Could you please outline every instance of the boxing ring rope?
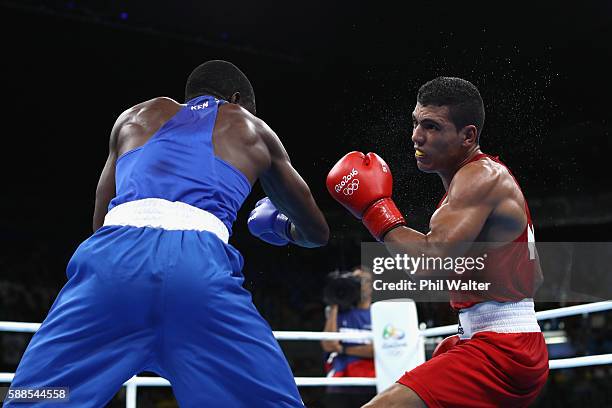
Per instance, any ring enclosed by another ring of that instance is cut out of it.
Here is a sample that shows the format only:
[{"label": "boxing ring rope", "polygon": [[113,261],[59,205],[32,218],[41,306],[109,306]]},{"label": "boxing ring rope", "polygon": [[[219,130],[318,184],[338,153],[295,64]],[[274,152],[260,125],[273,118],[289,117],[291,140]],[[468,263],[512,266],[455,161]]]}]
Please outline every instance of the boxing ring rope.
[{"label": "boxing ring rope", "polygon": [[[336,332],[274,331],[276,340],[289,341],[349,340],[372,340],[372,334],[367,332],[356,332],[352,333]],[[612,309],[612,300],[536,312],[537,320],[543,320],[604,311]],[[295,377],[296,385],[301,386],[376,386],[376,378],[345,377],[341,378],[327,377]],[[170,386],[169,381],[160,377],[140,377],[136,376],[124,383],[126,390],[126,408],[136,408],[137,387],[165,387]],[[599,365],[612,364],[612,354],[599,355],[550,360],[549,365],[550,369],[559,369]],[[39,323],[0,321],[0,332],[35,332],[40,327]],[[419,335],[425,337],[435,337],[457,333],[458,324],[445,326],[421,329]],[[15,373],[0,373],[0,382],[8,383],[12,381]]]},{"label": "boxing ring rope", "polygon": [[[333,332],[333,333],[302,331],[275,331],[274,334],[277,340],[353,340],[368,340],[372,339],[371,334],[362,332],[348,333]],[[612,309],[612,301],[597,302],[536,312],[536,316],[538,320],[544,320],[583,314],[593,313]],[[38,330],[41,324],[37,323],[0,321],[0,332],[34,332]],[[420,335],[426,337],[433,337],[453,334],[457,332],[458,324],[422,329]]]},{"label": "boxing ring rope", "polygon": [[[536,316],[538,320],[544,320],[583,314],[593,313],[612,309],[612,301],[604,301],[567,307],[536,312]],[[456,333],[459,325],[455,324],[453,325],[443,326],[432,328],[422,330],[421,334],[426,337],[431,337],[449,335]]]}]

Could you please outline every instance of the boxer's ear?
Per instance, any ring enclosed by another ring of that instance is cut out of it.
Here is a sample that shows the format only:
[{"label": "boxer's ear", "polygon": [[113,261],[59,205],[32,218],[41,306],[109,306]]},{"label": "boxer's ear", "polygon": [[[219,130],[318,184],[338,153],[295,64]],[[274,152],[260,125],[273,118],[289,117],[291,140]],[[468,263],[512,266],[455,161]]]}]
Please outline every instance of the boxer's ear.
[{"label": "boxer's ear", "polygon": [[232,94],[228,101],[228,102],[236,104],[240,104],[240,93],[238,92],[234,92],[236,93]]},{"label": "boxer's ear", "polygon": [[460,133],[462,137],[462,146],[469,147],[478,143],[478,134],[477,129],[475,125],[467,125],[461,129]]}]

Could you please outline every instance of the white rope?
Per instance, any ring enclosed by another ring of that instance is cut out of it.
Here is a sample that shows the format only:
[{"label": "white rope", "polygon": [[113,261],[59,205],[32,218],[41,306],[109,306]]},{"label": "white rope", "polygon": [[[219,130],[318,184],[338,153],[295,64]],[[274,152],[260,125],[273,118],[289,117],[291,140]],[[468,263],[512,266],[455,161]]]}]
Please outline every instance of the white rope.
[{"label": "white rope", "polygon": [[[296,384],[299,386],[361,386],[376,385],[375,378],[357,377],[295,377]],[[548,361],[550,370],[600,365],[612,364],[612,354],[601,354],[603,355],[586,356],[552,360]],[[144,387],[165,387],[171,385],[169,381],[160,377],[141,377],[135,376],[123,384],[129,388],[134,388],[131,386]],[[14,377],[14,373],[0,373],[0,383],[10,383]]]},{"label": "white rope", "polygon": [[[298,386],[376,386],[376,378],[356,377],[295,377],[295,381]],[[170,386],[170,382],[164,378],[156,377],[142,377],[134,376],[123,385],[129,386],[148,387],[163,387]]]},{"label": "white rope", "polygon": [[14,322],[10,321],[0,321],[0,332],[26,332],[30,333],[35,332],[40,328],[41,324],[39,323]]},{"label": "white rope", "polygon": [[612,354],[602,354],[604,355],[599,355],[580,357],[568,358],[564,359],[552,360],[549,361],[549,369],[558,369],[580,367],[597,365],[612,364]]},{"label": "white rope", "polygon": [[[295,377],[296,385],[301,386],[376,386],[376,378],[358,377]],[[171,385],[169,381],[160,377],[141,377],[135,376],[123,384],[127,389],[128,394],[135,394],[137,387],[167,387]],[[14,373],[0,373],[0,382],[10,383],[13,379]],[[131,395],[127,399],[133,398]]]},{"label": "white rope", "polygon": [[358,377],[296,377],[295,379],[297,386],[376,386],[376,378]]},{"label": "white rope", "polygon": [[[298,331],[275,331],[274,334],[278,340],[371,340],[372,336],[371,332],[320,332]],[[0,332],[4,331],[13,332],[22,332],[31,333],[37,331],[40,327],[41,323],[12,322],[10,321],[0,321]]]},{"label": "white rope", "polygon": [[277,340],[372,340],[373,336],[371,331],[355,332],[319,332],[297,331],[273,331],[274,335]]},{"label": "white rope", "polygon": [[[299,386],[376,386],[376,378],[356,377],[295,377],[296,384]],[[612,354],[599,355],[550,360],[549,364],[550,370],[599,365],[612,364]],[[169,381],[160,377],[141,377],[135,376],[123,384],[127,387],[129,393],[137,387],[166,387],[171,385]],[[0,382],[5,383],[10,383],[14,377],[14,373],[0,373]]]},{"label": "white rope", "polygon": [[[275,331],[274,334],[278,340],[372,340],[372,334],[367,332],[319,332],[297,331]],[[608,310],[612,309],[612,301],[598,302],[543,311],[536,312],[536,316],[538,320],[542,320],[596,312]],[[28,323],[22,322],[0,321],[0,332],[4,331],[17,332],[35,332],[40,327],[40,323]],[[421,330],[420,335],[427,337],[434,337],[448,335],[457,333],[458,324],[429,328]]]},{"label": "white rope", "polygon": [[458,324],[452,324],[454,325],[441,326],[439,327],[429,328],[421,330],[420,335],[424,337],[435,337],[448,335],[453,334],[457,334],[458,330]]},{"label": "white rope", "polygon": [[[536,312],[536,318],[539,320],[544,320],[562,317],[598,312],[612,309],[612,301],[603,301],[586,304],[566,307]],[[453,325],[443,326],[425,329],[421,331],[421,335],[425,337],[432,337],[456,334],[459,325],[455,324]]]},{"label": "white rope", "polygon": [[536,312],[537,320],[543,320],[556,318],[570,316],[574,315],[591,313],[608,310],[612,309],[612,301],[601,301],[603,302],[598,302],[555,309],[548,310]]},{"label": "white rope", "polygon": [[134,376],[123,385],[129,386],[132,385],[141,387],[170,386],[170,382],[164,378],[158,377],[142,377]]}]

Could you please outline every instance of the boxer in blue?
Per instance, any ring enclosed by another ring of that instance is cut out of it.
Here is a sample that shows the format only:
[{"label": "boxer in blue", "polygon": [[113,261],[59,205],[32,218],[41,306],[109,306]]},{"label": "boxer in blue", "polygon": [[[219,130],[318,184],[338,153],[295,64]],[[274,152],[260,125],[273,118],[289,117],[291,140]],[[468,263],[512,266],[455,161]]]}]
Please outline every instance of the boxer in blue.
[{"label": "boxer in blue", "polygon": [[[69,387],[71,407],[103,407],[127,379],[142,371],[152,371],[169,380],[180,407],[303,407],[291,370],[271,330],[253,306],[249,292],[242,287],[242,256],[228,242],[235,216],[257,179],[269,197],[259,201],[249,217],[249,230],[260,239],[275,245],[295,244],[309,248],[327,244],[329,229],[305,182],[291,164],[279,138],[264,122],[255,116],[255,94],[246,76],[233,64],[223,61],[209,61],[196,68],[187,79],[185,105],[161,96],[135,106],[119,116],[110,135],[110,152],[97,188],[93,225],[95,233],[78,247],[67,267],[68,281],[23,355],[11,388]],[[23,407],[29,404],[8,401],[6,407]]]}]

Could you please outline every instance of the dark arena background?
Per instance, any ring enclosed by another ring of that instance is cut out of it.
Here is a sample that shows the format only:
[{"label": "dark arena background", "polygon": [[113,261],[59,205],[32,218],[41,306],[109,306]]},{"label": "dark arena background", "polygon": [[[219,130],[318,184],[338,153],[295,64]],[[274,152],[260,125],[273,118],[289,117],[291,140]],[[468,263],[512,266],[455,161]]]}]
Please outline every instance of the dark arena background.
[{"label": "dark arena background", "polygon": [[[264,192],[257,185],[239,213],[230,242],[245,256],[245,287],[252,292],[255,305],[274,330],[321,331],[325,320],[322,293],[326,275],[335,269],[346,270],[360,263],[360,242],[372,240],[363,226],[330,197],[325,188],[326,173],[348,150],[375,151],[387,161],[394,175],[394,199],[411,226],[423,232],[444,190],[438,177],[417,171],[411,139],[411,114],[419,85],[441,74],[471,80],[482,92],[487,114],[481,141],[482,151],[499,156],[514,172],[531,206],[538,241],[612,241],[612,187],[610,165],[612,150],[612,2],[493,2],[490,6],[453,2],[420,2],[400,10],[379,2],[334,4],[306,2],[169,2],[57,0],[53,1],[0,1],[1,10],[3,127],[1,168],[0,233],[0,321],[41,322],[65,281],[65,267],[76,247],[91,234],[95,187],[108,152],[108,135],[117,116],[132,105],[160,95],[182,101],[185,79],[195,66],[209,59],[228,59],[243,70],[254,85],[259,116],[276,131],[288,151],[294,166],[308,183],[331,228],[331,242],[324,248],[272,247],[250,235],[246,226],[247,215]],[[583,406],[599,407],[612,405],[612,365],[553,370],[534,407]],[[550,349],[551,358],[612,353],[612,316],[601,312],[543,322],[543,330],[561,332],[565,342]],[[280,342],[295,376],[324,376],[324,356],[318,342]],[[0,372],[14,372],[32,334],[0,332]],[[455,323],[457,318],[446,304],[419,304],[419,320],[431,327]],[[176,407],[170,388],[139,388],[137,401],[141,407]],[[324,387],[300,388],[306,407],[323,407]],[[125,407],[125,392],[122,388],[109,406]],[[571,305],[567,303],[537,304],[539,310]]]}]

